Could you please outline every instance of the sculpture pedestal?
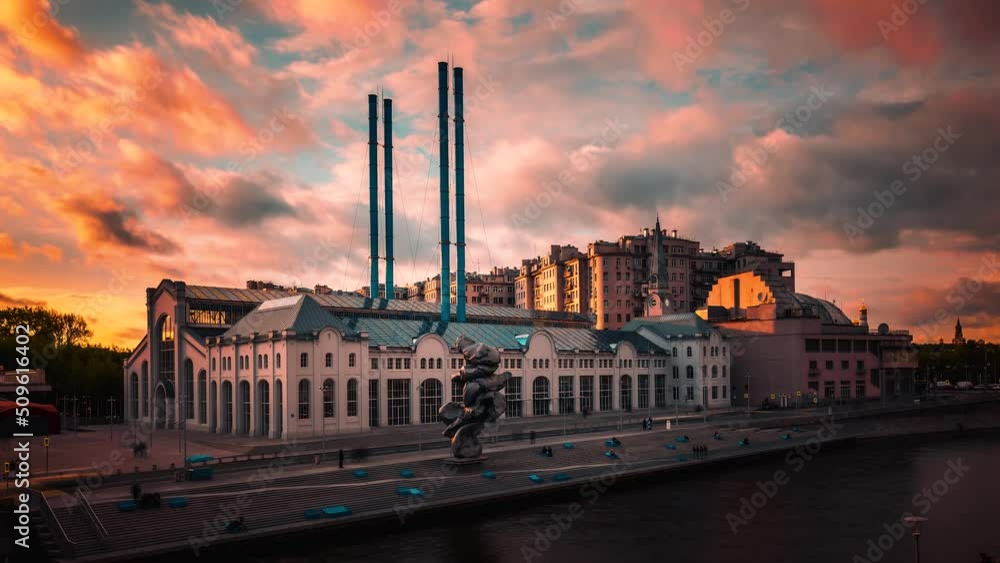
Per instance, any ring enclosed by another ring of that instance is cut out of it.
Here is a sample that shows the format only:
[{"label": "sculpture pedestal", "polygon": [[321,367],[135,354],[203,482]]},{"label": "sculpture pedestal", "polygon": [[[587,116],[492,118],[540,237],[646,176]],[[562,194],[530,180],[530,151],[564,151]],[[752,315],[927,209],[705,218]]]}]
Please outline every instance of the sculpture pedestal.
[{"label": "sculpture pedestal", "polygon": [[448,466],[463,466],[480,464],[484,462],[488,459],[486,456],[480,456],[475,458],[460,458],[450,457],[444,459],[444,464]]}]

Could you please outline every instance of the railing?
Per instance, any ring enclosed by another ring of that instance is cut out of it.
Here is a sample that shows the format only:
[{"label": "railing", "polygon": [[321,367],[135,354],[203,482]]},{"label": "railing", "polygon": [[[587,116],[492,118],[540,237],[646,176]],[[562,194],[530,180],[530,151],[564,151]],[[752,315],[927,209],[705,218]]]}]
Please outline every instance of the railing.
[{"label": "railing", "polygon": [[83,512],[86,515],[92,526],[98,534],[100,539],[104,539],[110,536],[100,521],[86,497],[79,488],[75,490],[74,494],[78,500]]},{"label": "railing", "polygon": [[66,556],[71,556],[75,553],[76,543],[69,538],[43,493],[35,489],[29,489],[30,493],[36,498],[40,499],[40,506],[42,513],[43,520],[50,525],[54,522],[59,532],[61,545]]}]

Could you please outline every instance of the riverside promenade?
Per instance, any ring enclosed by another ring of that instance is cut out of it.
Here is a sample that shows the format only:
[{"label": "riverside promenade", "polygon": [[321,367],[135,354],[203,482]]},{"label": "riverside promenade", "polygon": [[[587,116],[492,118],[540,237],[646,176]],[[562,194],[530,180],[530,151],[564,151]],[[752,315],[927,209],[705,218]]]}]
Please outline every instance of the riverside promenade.
[{"label": "riverside promenade", "polygon": [[[164,553],[218,554],[234,542],[266,541],[270,538],[365,523],[396,527],[444,508],[451,510],[493,499],[524,503],[549,493],[577,494],[585,498],[618,481],[641,476],[653,476],[674,471],[696,470],[763,455],[786,455],[829,445],[849,446],[853,440],[871,437],[946,431],[1000,426],[997,401],[904,411],[893,414],[828,421],[824,415],[799,416],[799,420],[772,421],[778,428],[721,428],[722,440],[713,439],[714,425],[693,425],[676,430],[609,432],[571,438],[547,437],[532,445],[519,443],[487,445],[485,462],[480,466],[450,467],[441,462],[446,453],[440,450],[391,456],[364,466],[365,476],[354,476],[355,465],[341,470],[333,466],[284,465],[277,459],[266,468],[224,474],[216,480],[196,483],[162,483],[145,490],[158,492],[165,499],[184,497],[187,506],[119,512],[118,502],[128,497],[128,485],[102,487],[87,494],[91,510],[79,505],[74,495],[56,493],[46,498],[61,529],[52,531],[64,546],[63,558],[82,561],[140,560]],[[351,512],[335,518],[306,519],[306,512],[336,506],[347,507]],[[222,530],[226,522],[243,515],[250,531],[232,535]],[[610,449],[603,441],[614,434],[623,444],[614,448],[620,459],[610,459],[603,454]],[[691,448],[697,444],[709,447],[707,456],[695,455]],[[540,446],[549,444],[555,452],[551,458],[540,455]],[[417,496],[399,494],[399,488],[417,489]],[[749,437],[749,446],[739,446],[737,441]],[[685,433],[691,441],[677,441]],[[483,471],[492,472],[492,478],[483,477]],[[802,432],[790,429],[798,424]],[[562,445],[572,441],[572,449]]]}]

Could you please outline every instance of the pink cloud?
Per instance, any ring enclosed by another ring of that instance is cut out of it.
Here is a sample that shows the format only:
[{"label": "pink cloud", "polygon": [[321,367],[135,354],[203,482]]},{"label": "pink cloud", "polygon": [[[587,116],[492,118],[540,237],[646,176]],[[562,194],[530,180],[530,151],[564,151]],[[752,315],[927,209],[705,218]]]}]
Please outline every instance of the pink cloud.
[{"label": "pink cloud", "polygon": [[84,55],[84,49],[79,40],[77,30],[63,26],[56,20],[59,4],[53,4],[46,0],[12,0],[0,3],[0,30],[5,36],[5,42],[15,50],[22,48],[37,60],[45,64],[60,68],[69,68],[79,63]]}]

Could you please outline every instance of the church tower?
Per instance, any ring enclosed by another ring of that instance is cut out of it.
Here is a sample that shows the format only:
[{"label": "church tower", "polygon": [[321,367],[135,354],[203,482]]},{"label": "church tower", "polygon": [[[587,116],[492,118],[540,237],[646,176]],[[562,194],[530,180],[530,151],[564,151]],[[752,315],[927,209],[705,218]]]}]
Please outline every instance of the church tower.
[{"label": "church tower", "polygon": [[653,245],[651,271],[648,282],[648,293],[644,306],[644,317],[657,317],[664,316],[670,313],[671,309],[666,256],[663,246],[663,232],[657,215]]},{"label": "church tower", "polygon": [[963,332],[962,326],[960,322],[960,317],[958,317],[955,327],[955,332],[953,340],[953,344],[958,345],[964,344],[966,341],[964,337]]},{"label": "church tower", "polygon": [[859,315],[860,315],[858,324],[866,328],[868,327],[868,310],[863,299],[862,304],[859,310]]}]

